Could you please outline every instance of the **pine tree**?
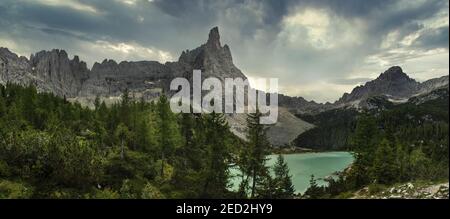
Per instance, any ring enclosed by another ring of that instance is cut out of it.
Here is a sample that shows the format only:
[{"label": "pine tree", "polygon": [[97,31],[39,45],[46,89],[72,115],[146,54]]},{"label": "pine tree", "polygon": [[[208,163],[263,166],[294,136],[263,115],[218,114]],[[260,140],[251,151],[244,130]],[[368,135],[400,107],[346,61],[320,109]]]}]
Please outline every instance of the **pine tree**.
[{"label": "pine tree", "polygon": [[368,168],[372,165],[373,161],[373,156],[375,148],[375,139],[377,139],[378,134],[375,120],[369,116],[363,114],[357,121],[356,129],[351,139],[352,148],[355,159],[348,179],[352,182],[354,188],[359,188],[365,185],[370,182],[370,177]]},{"label": "pine tree", "polygon": [[203,191],[203,197],[212,198],[218,198],[223,197],[227,192],[229,176],[229,163],[231,156],[229,149],[229,132],[228,134],[229,127],[223,114],[218,114],[214,112],[206,116],[207,127],[208,145],[209,150],[207,162],[209,164],[206,168],[204,179],[205,181]]},{"label": "pine tree", "polygon": [[121,159],[124,159],[126,143],[130,137],[130,132],[128,128],[125,124],[122,123],[118,125],[115,132],[115,136],[119,139],[120,143],[120,153]]},{"label": "pine tree", "polygon": [[408,169],[407,171],[408,166],[409,160],[408,161],[409,155],[407,149],[403,144],[400,144],[398,143],[395,148],[396,148],[396,156],[395,154],[396,160],[396,164],[398,172],[398,179],[401,181],[408,180]]},{"label": "pine tree", "polygon": [[264,180],[266,179],[269,172],[268,168],[266,165],[268,151],[270,144],[268,141],[266,134],[266,127],[262,124],[260,124],[260,119],[262,115],[258,109],[256,112],[257,113],[249,114],[247,118],[247,133],[248,145],[246,149],[244,149],[243,160],[243,171],[251,180],[247,179],[243,181],[246,182],[251,181],[250,194],[251,199],[257,197],[257,187],[263,184]]},{"label": "pine tree", "polygon": [[181,143],[181,138],[178,127],[175,115],[171,112],[169,102],[165,95],[161,95],[157,105],[158,115],[158,138],[159,148],[161,156],[161,163],[160,176],[164,176],[164,168],[167,157],[169,157],[173,154],[177,147],[179,147]]},{"label": "pine tree", "polygon": [[274,198],[281,198],[285,199],[288,198],[292,198],[294,195],[295,191],[294,187],[292,183],[292,178],[290,174],[289,173],[289,168],[282,155],[278,155],[277,157],[277,161],[273,167],[274,173],[275,188],[273,188],[275,191]]},{"label": "pine tree", "polygon": [[387,139],[383,139],[375,152],[375,156],[373,166],[371,172],[372,177],[376,180],[377,183],[386,184],[392,183],[396,180],[398,175],[395,152],[391,144]]},{"label": "pine tree", "polygon": [[426,155],[422,150],[421,148],[417,148],[411,152],[408,169],[409,175],[410,173],[411,178],[416,179],[427,179],[431,175],[430,172],[432,172],[431,167],[432,162]]},{"label": "pine tree", "polygon": [[305,192],[305,194],[308,198],[313,199],[317,199],[321,197],[323,193],[323,188],[318,185],[316,180],[314,176],[315,175],[311,175],[311,176],[308,189]]},{"label": "pine tree", "polygon": [[183,113],[181,116],[181,134],[183,138],[183,147],[180,149],[182,158],[182,166],[185,167],[192,166],[193,163],[196,162],[197,156],[196,158],[197,152],[198,151],[194,151],[196,147],[194,140],[194,119],[191,113]]},{"label": "pine tree", "polygon": [[121,97],[120,108],[120,121],[122,121],[125,125],[130,126],[130,118],[131,114],[130,109],[131,99],[130,101],[129,93],[128,89],[125,89]]}]

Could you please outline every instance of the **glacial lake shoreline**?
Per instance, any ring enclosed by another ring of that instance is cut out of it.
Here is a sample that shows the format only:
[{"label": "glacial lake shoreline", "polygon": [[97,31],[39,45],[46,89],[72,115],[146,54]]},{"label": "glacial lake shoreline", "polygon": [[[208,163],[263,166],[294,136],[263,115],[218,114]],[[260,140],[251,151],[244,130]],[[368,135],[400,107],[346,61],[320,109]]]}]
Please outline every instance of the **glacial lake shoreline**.
[{"label": "glacial lake shoreline", "polygon": [[[326,152],[308,152],[296,153],[280,154],[283,156],[289,167],[292,180],[296,193],[304,193],[309,186],[309,182],[311,175],[314,175],[318,185],[324,185],[328,184],[323,179],[332,176],[337,172],[344,170],[352,164],[354,160],[354,158],[350,151],[336,151],[332,152],[328,151]],[[233,176],[232,185],[233,190],[237,189],[240,182],[239,170],[232,168],[231,172]],[[278,154],[268,155],[267,166],[271,167],[275,164]]]}]

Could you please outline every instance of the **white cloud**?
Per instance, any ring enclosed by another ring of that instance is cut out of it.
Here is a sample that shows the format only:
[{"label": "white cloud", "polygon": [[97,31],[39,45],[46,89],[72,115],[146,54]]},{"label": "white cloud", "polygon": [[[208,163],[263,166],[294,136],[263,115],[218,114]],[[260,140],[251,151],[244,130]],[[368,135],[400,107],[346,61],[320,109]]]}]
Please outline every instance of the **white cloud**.
[{"label": "white cloud", "polygon": [[122,42],[116,43],[100,40],[99,40],[94,43],[86,43],[86,49],[99,52],[105,56],[105,58],[112,58],[120,60],[135,61],[147,60],[158,61],[164,63],[168,61],[172,61],[174,58],[169,52],[152,47],[145,47],[133,42]]},{"label": "white cloud", "polygon": [[299,45],[306,43],[317,49],[332,49],[346,45],[355,45],[361,43],[361,37],[360,35],[364,26],[362,22],[357,19],[350,20],[332,14],[324,9],[306,8],[284,17],[282,21],[282,30],[279,35],[282,38],[292,44]]},{"label": "white cloud", "polygon": [[28,1],[35,2],[49,6],[68,7],[72,9],[73,9],[86,12],[94,13],[98,13],[98,10],[94,7],[90,5],[82,3],[76,0],[22,0],[24,1]]}]

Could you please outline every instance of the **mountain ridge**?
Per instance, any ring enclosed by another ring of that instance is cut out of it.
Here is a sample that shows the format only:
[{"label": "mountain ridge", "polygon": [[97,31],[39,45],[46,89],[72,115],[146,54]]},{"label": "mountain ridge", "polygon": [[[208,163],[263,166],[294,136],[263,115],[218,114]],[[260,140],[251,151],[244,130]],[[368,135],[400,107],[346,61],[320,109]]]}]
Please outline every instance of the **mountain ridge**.
[{"label": "mountain ridge", "polygon": [[[174,62],[167,62],[163,64],[155,61],[145,61],[133,62],[123,61],[119,63],[111,59],[105,59],[101,63],[95,62],[91,69],[87,68],[85,62],[80,61],[78,55],[70,60],[65,50],[42,51],[32,55],[29,59],[15,55],[7,49],[2,49],[0,53],[0,82],[4,83],[9,82],[26,85],[31,83],[35,85],[40,92],[49,92],[66,97],[71,101],[77,101],[83,105],[92,106],[96,97],[100,97],[106,103],[114,103],[120,100],[122,94],[126,89],[136,98],[142,98],[148,101],[154,100],[163,93],[170,95],[174,92],[169,89],[170,81],[176,77],[184,77],[191,81],[193,69],[201,69],[203,78],[214,76],[223,82],[225,78],[241,78],[245,80],[246,76],[234,65],[229,45],[221,45],[218,27],[214,27],[210,30],[207,42],[192,50],[186,50],[182,52],[178,60]],[[281,145],[288,144],[299,134],[314,126],[303,121],[281,107],[279,111],[279,119],[278,124],[269,127],[269,139],[273,145]],[[226,116],[232,130],[237,136],[245,138],[246,121],[243,115],[232,114]]]},{"label": "mountain ridge", "polygon": [[[170,95],[169,85],[171,80],[176,77],[184,77],[191,80],[193,69],[200,69],[204,78],[212,76],[219,78],[223,82],[223,78],[247,78],[241,70],[234,65],[230,47],[226,44],[222,46],[218,26],[210,30],[207,41],[195,49],[183,51],[180,55],[178,61],[162,63],[155,61],[122,61],[118,63],[111,59],[105,59],[100,63],[96,61],[90,69],[76,54],[71,60],[65,50],[55,49],[48,51],[41,51],[31,55],[30,58],[19,56],[6,48],[0,48],[0,84],[10,82],[23,85],[34,84],[40,92],[49,92],[92,107],[94,101],[97,96],[107,103],[114,103],[120,100],[120,96],[125,90],[129,90],[135,98],[142,98],[148,101],[154,100],[164,92]],[[432,91],[438,87],[448,86],[448,76],[433,79],[420,83],[410,78],[399,66],[394,66],[383,73],[376,79],[368,82],[362,86],[355,87],[351,93],[343,95],[340,99],[333,103],[318,103],[312,100],[308,101],[302,97],[295,97],[279,94],[280,121],[268,131],[273,144],[280,145],[289,144],[299,134],[315,126],[298,119],[294,114],[314,114],[337,108],[345,108],[352,107],[356,108],[365,107],[368,98],[379,95],[386,96],[396,99],[406,98]],[[245,120],[235,115],[229,115],[228,120],[234,133],[241,137],[245,127]],[[291,134],[290,130],[295,130]]]},{"label": "mountain ridge", "polygon": [[[71,97],[88,96],[89,83],[85,84],[89,79],[93,80],[101,78],[108,79],[112,77],[135,77],[169,79],[180,76],[189,76],[189,70],[200,68],[205,77],[218,75],[210,70],[216,66],[205,68],[205,63],[209,64],[211,60],[204,60],[210,57],[204,54],[205,47],[220,52],[223,56],[216,57],[216,61],[226,62],[225,66],[230,65],[230,69],[222,71],[219,75],[221,80],[225,77],[240,77],[246,79],[245,75],[233,64],[230,50],[227,45],[221,46],[217,28],[212,28],[208,42],[193,50],[186,50],[182,52],[177,62],[171,62],[161,63],[157,61],[122,61],[118,63],[112,59],[105,59],[100,63],[96,61],[89,70],[85,61],[80,60],[79,56],[75,55],[70,59],[66,51],[61,49],[43,50],[29,56],[30,58],[19,56],[5,47],[0,47],[1,68],[5,68],[8,59],[19,63],[15,67],[21,67],[20,71],[13,68],[14,75],[18,73],[24,78],[10,77],[2,71],[0,82],[10,81],[20,84],[26,84],[33,80],[44,80],[61,85],[65,82],[66,92],[62,86],[50,87],[40,87],[41,83],[37,83],[39,89],[47,92],[52,89],[57,95]],[[352,102],[378,95],[383,95],[399,99],[406,98],[425,93],[444,86],[448,86],[448,75],[419,82],[411,78],[398,66],[393,66],[374,79],[354,88],[350,93],[345,93],[335,102],[318,103],[313,100],[307,100],[300,96],[292,96],[279,94],[280,105],[284,106],[297,113],[299,109],[304,108],[303,112],[320,111],[351,105]],[[124,89],[108,90],[117,96]],[[25,77],[24,72],[30,72],[32,77]],[[169,84],[160,84],[167,89]],[[100,90],[100,94],[109,95]],[[385,86],[380,88],[379,84]]]}]

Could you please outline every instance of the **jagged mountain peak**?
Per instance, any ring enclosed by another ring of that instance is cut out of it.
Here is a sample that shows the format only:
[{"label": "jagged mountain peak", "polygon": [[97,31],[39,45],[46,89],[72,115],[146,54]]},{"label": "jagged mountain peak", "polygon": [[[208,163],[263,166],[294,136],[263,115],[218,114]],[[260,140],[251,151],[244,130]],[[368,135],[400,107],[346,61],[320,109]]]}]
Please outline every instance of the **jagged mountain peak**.
[{"label": "jagged mountain peak", "polygon": [[220,36],[218,27],[215,27],[210,30],[207,42],[199,47],[192,50],[187,50],[183,51],[179,59],[179,63],[186,64],[194,69],[201,69],[205,77],[208,76],[214,76],[222,79],[227,77],[231,78],[235,78],[239,77],[244,79],[247,77],[234,65],[233,61],[230,48],[228,45],[221,46]]},{"label": "jagged mountain peak", "polygon": [[370,81],[363,85],[354,88],[350,94],[346,93],[336,102],[338,105],[359,104],[359,102],[373,96],[385,95],[391,97],[395,99],[407,98],[418,92],[420,88],[420,84],[403,72],[402,68],[398,66],[393,66],[388,69],[384,72],[379,75],[375,80]]},{"label": "jagged mountain peak", "polygon": [[392,67],[391,67],[383,73],[381,73],[379,77],[375,80],[388,81],[402,81],[400,80],[409,81],[415,81],[415,80],[410,78],[407,74],[403,72],[402,68],[398,66],[394,66]]},{"label": "jagged mountain peak", "polygon": [[111,59],[104,59],[101,64],[105,64],[116,65],[118,64],[115,60]]},{"label": "jagged mountain peak", "polygon": [[427,93],[439,88],[447,86],[448,88],[448,76],[444,76],[440,78],[431,79],[422,83],[420,83],[413,79],[403,72],[402,68],[398,66],[393,66],[382,73],[374,80],[370,81],[363,85],[354,88],[351,93],[346,93],[334,104],[338,107],[347,106],[353,106],[359,108],[364,106],[368,99],[378,96],[384,96],[386,99],[395,103],[405,101],[409,98],[419,94]]},{"label": "jagged mountain peak", "polygon": [[42,50],[30,56],[30,60],[37,59],[39,59],[45,56],[51,56],[58,57],[64,59],[69,59],[66,51],[62,49],[53,49],[49,51],[45,50]]}]

